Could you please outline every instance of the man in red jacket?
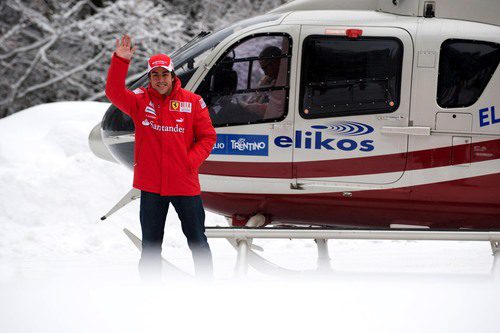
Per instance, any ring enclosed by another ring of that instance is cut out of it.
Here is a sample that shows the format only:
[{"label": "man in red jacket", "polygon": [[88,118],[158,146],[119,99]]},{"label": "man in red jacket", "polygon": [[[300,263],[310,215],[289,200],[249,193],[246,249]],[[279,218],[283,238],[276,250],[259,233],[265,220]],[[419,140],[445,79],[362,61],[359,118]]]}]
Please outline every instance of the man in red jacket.
[{"label": "man in red jacket", "polygon": [[136,48],[131,46],[131,38],[126,34],[121,40],[117,40],[115,52],[112,57],[106,84],[106,95],[113,104],[132,118],[135,126],[134,173],[133,187],[141,190],[140,215],[143,249],[139,266],[142,273],[149,271],[158,273],[161,268],[161,250],[168,207],[172,203],[178,215],[194,259],[196,275],[212,274],[212,260],[210,248],[204,233],[205,229],[204,224],[205,215],[200,195],[200,186],[198,178],[198,168],[209,155],[216,141],[216,134],[211,122],[207,108],[201,97],[182,88],[180,80],[175,76],[174,65],[169,57],[163,54],[153,55],[148,62],[148,74],[150,82],[147,88],[139,88],[132,91],[125,88],[125,81],[129,63]]}]

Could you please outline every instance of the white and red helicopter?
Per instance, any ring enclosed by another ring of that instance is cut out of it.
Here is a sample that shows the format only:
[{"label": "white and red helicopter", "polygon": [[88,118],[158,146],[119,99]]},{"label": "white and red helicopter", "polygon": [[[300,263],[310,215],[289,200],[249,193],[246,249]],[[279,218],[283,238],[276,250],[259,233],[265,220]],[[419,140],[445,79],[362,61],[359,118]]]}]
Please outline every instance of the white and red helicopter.
[{"label": "white and red helicopter", "polygon": [[[171,55],[184,87],[201,95],[207,103],[218,138],[211,155],[199,170],[204,204],[207,209],[227,217],[231,226],[298,225],[376,230],[413,229],[493,232],[500,229],[500,108],[496,110],[500,97],[500,2],[493,0],[364,0],[360,1],[296,0],[264,15],[249,19],[213,33],[202,33]],[[90,136],[91,148],[97,156],[133,168],[134,125],[128,117],[112,105]],[[133,189],[106,216],[141,194]],[[147,85],[145,74],[130,89]],[[499,241],[489,233],[484,240]]]}]

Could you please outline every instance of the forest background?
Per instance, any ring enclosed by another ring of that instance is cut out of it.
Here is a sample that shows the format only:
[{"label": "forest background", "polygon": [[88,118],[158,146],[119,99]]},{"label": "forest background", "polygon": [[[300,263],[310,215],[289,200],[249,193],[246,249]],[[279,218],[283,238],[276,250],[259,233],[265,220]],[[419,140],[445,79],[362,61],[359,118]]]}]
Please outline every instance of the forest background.
[{"label": "forest background", "polygon": [[125,33],[131,34],[138,48],[129,71],[128,82],[132,82],[144,73],[147,58],[154,53],[170,53],[184,44],[202,31],[215,31],[237,21],[264,13],[288,1],[284,0],[120,0],[113,1],[98,0],[8,0],[0,2],[0,119],[31,106],[49,102],[82,100],[95,101],[106,101],[104,90],[107,67],[115,45],[115,39]]}]

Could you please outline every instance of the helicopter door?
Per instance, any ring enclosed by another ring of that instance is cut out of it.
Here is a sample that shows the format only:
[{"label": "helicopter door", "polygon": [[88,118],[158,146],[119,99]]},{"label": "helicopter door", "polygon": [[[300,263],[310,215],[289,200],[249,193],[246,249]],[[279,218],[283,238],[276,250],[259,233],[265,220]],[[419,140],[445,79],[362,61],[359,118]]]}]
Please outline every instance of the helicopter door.
[{"label": "helicopter door", "polygon": [[299,185],[314,182],[338,182],[380,184],[396,182],[404,173],[407,156],[408,135],[390,135],[382,133],[382,127],[387,126],[407,127],[409,123],[409,106],[413,51],[411,37],[404,29],[392,28],[362,27],[357,29],[320,26],[303,26],[301,31],[298,88],[296,99],[298,114],[295,118],[295,129],[293,147],[293,159],[294,175]]},{"label": "helicopter door", "polygon": [[299,27],[278,26],[271,31],[262,29],[253,31],[229,42],[225,48],[218,53],[214,60],[209,60],[210,68],[195,92],[202,96],[208,106],[212,122],[217,132],[217,141],[211,154],[199,171],[207,175],[239,177],[241,182],[248,178],[249,185],[262,189],[262,185],[272,178],[277,179],[277,183],[288,186],[292,177],[292,150],[283,150],[276,147],[273,142],[277,136],[283,135],[292,136],[294,112],[289,112],[289,102],[292,61],[292,40],[299,37]]}]

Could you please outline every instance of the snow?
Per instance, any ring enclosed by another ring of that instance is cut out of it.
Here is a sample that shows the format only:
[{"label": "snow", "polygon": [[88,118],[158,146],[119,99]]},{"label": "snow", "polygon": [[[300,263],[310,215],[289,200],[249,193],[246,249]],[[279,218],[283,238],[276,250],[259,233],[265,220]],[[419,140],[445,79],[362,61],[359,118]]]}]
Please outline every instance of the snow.
[{"label": "snow", "polygon": [[[98,159],[90,152],[87,141],[89,132],[101,119],[109,104],[93,102],[61,102],[36,106],[0,120],[0,311],[0,331],[5,332],[92,332],[222,331],[311,331],[316,329],[347,332],[499,332],[500,320],[495,304],[500,292],[498,275],[490,272],[494,262],[488,242],[388,241],[330,240],[331,269],[316,272],[316,248],[312,240],[255,240],[256,244],[265,247],[262,256],[286,268],[307,271],[295,276],[267,276],[250,268],[247,279],[233,279],[235,252],[225,240],[210,240],[215,263],[215,279],[211,284],[165,277],[162,282],[151,284],[141,282],[137,271],[138,251],[121,231],[125,227],[139,235],[138,202],[133,202],[102,223],[99,219],[131,188],[132,174],[122,166]],[[187,272],[193,272],[189,249],[183,236],[175,212],[171,209],[167,218],[164,252],[166,258]],[[225,219],[208,211],[206,225],[225,225]]]}]

